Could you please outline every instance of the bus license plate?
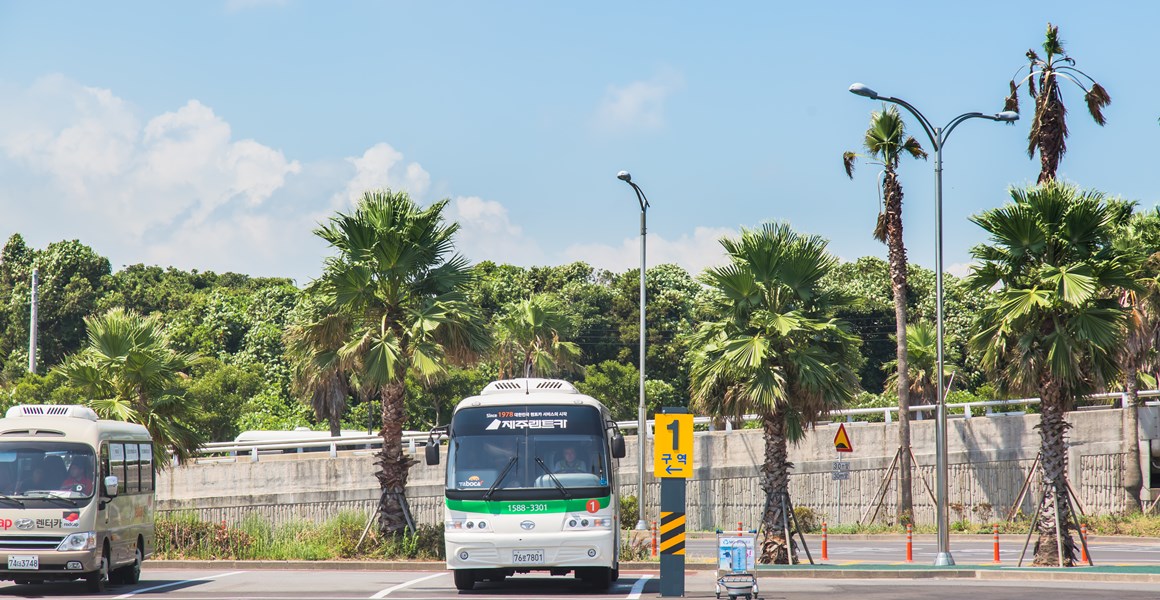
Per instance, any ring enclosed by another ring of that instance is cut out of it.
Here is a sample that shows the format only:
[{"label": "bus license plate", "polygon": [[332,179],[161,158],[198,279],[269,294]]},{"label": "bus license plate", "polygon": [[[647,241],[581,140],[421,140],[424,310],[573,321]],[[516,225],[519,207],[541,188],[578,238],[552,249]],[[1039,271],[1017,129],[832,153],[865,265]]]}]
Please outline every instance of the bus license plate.
[{"label": "bus license plate", "polygon": [[540,549],[535,550],[513,550],[513,564],[544,564],[544,550]]},{"label": "bus license plate", "polygon": [[39,555],[10,555],[8,558],[8,569],[13,570],[39,570]]}]

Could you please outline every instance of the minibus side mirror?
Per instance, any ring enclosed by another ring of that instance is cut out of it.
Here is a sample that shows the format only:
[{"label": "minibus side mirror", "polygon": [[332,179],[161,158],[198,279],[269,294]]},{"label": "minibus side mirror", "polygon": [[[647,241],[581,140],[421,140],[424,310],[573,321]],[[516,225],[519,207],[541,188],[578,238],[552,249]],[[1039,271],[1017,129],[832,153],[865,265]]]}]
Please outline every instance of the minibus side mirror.
[{"label": "minibus side mirror", "polygon": [[109,475],[104,478],[104,482],[105,493],[107,497],[112,498],[118,496],[119,479],[114,475]]},{"label": "minibus side mirror", "polygon": [[425,447],[425,456],[427,465],[438,465],[440,462],[440,445],[436,440],[429,439]]},{"label": "minibus side mirror", "polygon": [[611,442],[611,449],[613,457],[618,459],[626,457],[625,441],[623,435],[617,433],[613,435]]}]

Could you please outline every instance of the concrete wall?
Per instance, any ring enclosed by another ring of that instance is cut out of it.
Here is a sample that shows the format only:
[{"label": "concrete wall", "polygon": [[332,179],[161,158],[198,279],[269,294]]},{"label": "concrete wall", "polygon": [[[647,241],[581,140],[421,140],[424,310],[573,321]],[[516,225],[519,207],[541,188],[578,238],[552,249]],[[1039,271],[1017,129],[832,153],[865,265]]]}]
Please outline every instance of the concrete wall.
[{"label": "concrete wall", "polygon": [[[254,512],[278,524],[293,519],[321,520],[347,509],[369,514],[380,494],[370,453],[343,453],[333,459],[324,453],[298,455],[262,455],[257,463],[244,456],[232,462],[204,462],[168,470],[159,476],[158,505],[162,511],[193,510],[207,520],[235,522]],[[948,421],[949,497],[952,520],[963,519],[978,523],[1003,518],[1012,506],[1039,450],[1038,415],[993,415]],[[832,481],[831,464],[838,456],[831,445],[838,425],[829,423],[809,432],[800,444],[790,447],[792,499],[797,506],[808,506],[834,523],[854,523],[870,507],[897,448],[897,424],[846,423],[855,452],[841,456],[851,464],[849,481]],[[695,436],[695,472],[688,489],[688,527],[693,530],[754,524],[765,501],[758,474],[765,447],[760,429],[725,432],[698,432]],[[1123,510],[1125,502],[1120,485],[1124,414],[1122,410],[1077,411],[1069,414],[1069,470],[1071,480],[1087,512],[1108,513]],[[914,497],[917,522],[934,522],[934,505],[921,480],[934,488],[934,421],[912,421],[912,441],[916,462]],[[413,514],[419,522],[438,523],[441,519],[443,466],[427,467],[418,453],[406,491]],[[630,454],[618,464],[620,494],[636,494],[636,443],[630,439],[626,444]],[[1160,437],[1160,407],[1141,409],[1141,438]],[[889,484],[878,520],[893,520],[897,486]],[[1021,505],[1023,512],[1032,511],[1041,489],[1035,476],[1031,492]],[[648,456],[649,503],[655,506],[660,484],[651,477],[651,460]],[[1146,439],[1141,444],[1144,458],[1148,456]]]}]

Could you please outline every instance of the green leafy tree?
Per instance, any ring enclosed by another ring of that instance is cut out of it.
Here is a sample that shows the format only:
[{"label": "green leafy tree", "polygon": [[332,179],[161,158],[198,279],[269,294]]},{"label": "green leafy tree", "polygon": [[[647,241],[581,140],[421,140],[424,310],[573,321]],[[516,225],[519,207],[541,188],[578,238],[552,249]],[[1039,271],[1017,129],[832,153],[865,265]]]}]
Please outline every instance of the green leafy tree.
[{"label": "green leafy tree", "polygon": [[1140,495],[1143,487],[1143,474],[1140,467],[1138,409],[1142,404],[1138,393],[1142,374],[1160,365],[1157,348],[1160,348],[1160,207],[1150,212],[1134,215],[1127,225],[1118,232],[1116,245],[1131,261],[1136,287],[1119,290],[1116,295],[1120,304],[1128,313],[1126,338],[1120,347],[1117,357],[1123,377],[1126,400],[1124,407],[1126,418],[1125,431],[1131,432],[1126,441],[1126,450],[1122,470],[1122,480],[1129,512],[1139,512],[1142,508]]},{"label": "green leafy tree", "polygon": [[[1111,290],[1135,286],[1119,253],[1112,247],[1113,234],[1128,212],[1108,203],[1099,192],[1084,192],[1053,180],[1037,187],[1011,190],[1012,202],[971,217],[991,238],[971,251],[977,262],[969,281],[977,289],[998,288],[993,300],[979,313],[978,332],[971,342],[983,364],[1003,392],[1040,396],[1041,476],[1045,488],[1035,559],[1036,565],[1072,564],[1075,558],[1067,480],[1066,412],[1077,398],[1118,377],[1114,355],[1123,340],[1126,312],[1111,296]],[[1063,558],[1057,554],[1057,524],[1062,534]]]},{"label": "green leafy tree", "polygon": [[[377,191],[365,193],[352,214],[339,213],[314,231],[339,253],[327,259],[318,287],[328,303],[352,322],[347,340],[338,353],[340,370],[357,374],[364,389],[380,390],[383,446],[377,461],[377,475],[382,491],[403,492],[411,462],[402,447],[407,372],[427,382],[444,374],[449,361],[468,359],[487,348],[488,340],[478,312],[465,301],[464,290],[472,275],[465,258],[453,253],[453,237],[459,225],[443,222],[444,200],[422,209],[403,192]],[[385,494],[379,524],[384,533],[395,533],[404,527],[402,506],[395,495]]]},{"label": "green leafy tree", "polygon": [[[1036,104],[1028,140],[1028,155],[1032,158],[1037,150],[1041,160],[1041,170],[1038,180],[1040,184],[1055,178],[1059,163],[1066,151],[1066,139],[1069,133],[1066,122],[1066,110],[1060,89],[1061,81],[1070,81],[1084,91],[1084,99],[1091,117],[1099,125],[1104,125],[1106,121],[1101,109],[1110,104],[1111,98],[1105,89],[1088,75],[1075,67],[1075,60],[1065,52],[1059,34],[1058,27],[1048,23],[1045,38],[1042,47],[1046,56],[1042,59],[1032,48],[1025,53],[1029,61],[1026,75],[1017,83],[1013,78],[1010,82],[1010,94],[1006,100],[1005,110],[1018,111],[1018,89],[1026,82],[1028,93]],[[1016,76],[1024,71],[1021,67]]]},{"label": "green leafy tree", "polygon": [[791,465],[788,461],[787,442],[801,440],[805,427],[851,400],[857,388],[858,343],[846,324],[833,318],[834,309],[847,305],[851,299],[824,291],[819,280],[836,265],[836,259],[825,252],[826,242],[819,237],[796,234],[786,225],[768,224],[757,230],[743,230],[738,239],[722,239],[731,263],[707,270],[701,280],[714,290],[713,306],[716,319],[702,323],[694,334],[690,392],[697,409],[713,416],[735,417],[748,413],[760,414],[766,440],[761,482],[767,499],[762,515],[763,531],[762,562],[789,563],[792,541],[786,540],[782,526]]},{"label": "green leafy tree", "polygon": [[[935,326],[929,322],[923,321],[906,326],[907,346],[907,363],[909,371],[909,394],[921,404],[935,404],[937,400],[937,335]],[[892,390],[897,391],[899,382],[897,362],[891,361],[883,367],[892,374],[888,378],[888,384]],[[957,368],[954,364],[944,361],[944,376],[949,377]]]},{"label": "green leafy tree", "polygon": [[89,345],[69,358],[58,368],[71,384],[84,390],[90,406],[102,417],[137,423],[146,426],[154,440],[155,464],[163,467],[169,463],[167,454],[171,448],[181,462],[186,460],[202,441],[192,426],[198,415],[197,407],[187,400],[179,383],[196,359],[194,355],[177,352],[171,349],[167,335],[155,317],[147,317],[117,309],[112,309],[101,315],[85,318]]},{"label": "green leafy tree", "polygon": [[561,304],[544,295],[537,295],[512,305],[495,320],[495,345],[493,351],[499,367],[499,378],[547,376],[560,371],[571,372],[579,370],[580,350],[574,342],[563,339],[570,337],[576,327]]},{"label": "green leafy tree", "polygon": [[[884,174],[882,186],[883,204],[873,236],[887,245],[889,268],[895,314],[895,337],[896,343],[895,374],[898,402],[899,459],[898,464],[899,479],[897,513],[901,522],[912,522],[913,514],[909,395],[910,388],[907,346],[907,258],[903,235],[902,204],[903,192],[897,171],[903,155],[924,159],[928,156],[915,138],[906,135],[905,127],[897,107],[885,104],[882,110],[872,113],[869,127],[865,134],[863,144],[870,156],[883,168]],[[852,180],[856,153],[848,151],[842,156],[846,173]]]}]

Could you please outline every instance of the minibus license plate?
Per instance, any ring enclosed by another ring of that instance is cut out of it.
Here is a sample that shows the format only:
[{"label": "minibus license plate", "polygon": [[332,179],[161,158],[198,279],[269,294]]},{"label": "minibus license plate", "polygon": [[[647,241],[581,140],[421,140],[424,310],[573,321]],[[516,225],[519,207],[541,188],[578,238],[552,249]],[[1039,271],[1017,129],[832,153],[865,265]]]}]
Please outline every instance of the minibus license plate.
[{"label": "minibus license plate", "polygon": [[39,555],[10,555],[8,558],[8,568],[11,570],[39,570]]},{"label": "minibus license plate", "polygon": [[513,564],[542,564],[544,561],[544,550],[540,549],[535,550],[513,550]]}]

